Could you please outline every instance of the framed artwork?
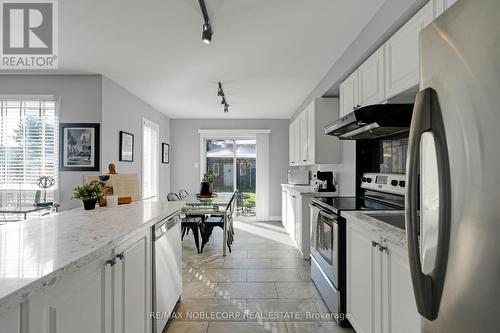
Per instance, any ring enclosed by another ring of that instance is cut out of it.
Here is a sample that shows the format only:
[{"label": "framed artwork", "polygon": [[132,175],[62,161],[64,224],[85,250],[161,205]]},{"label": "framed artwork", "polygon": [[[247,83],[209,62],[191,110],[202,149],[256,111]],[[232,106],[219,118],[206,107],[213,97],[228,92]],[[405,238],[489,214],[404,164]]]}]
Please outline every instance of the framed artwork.
[{"label": "framed artwork", "polygon": [[60,147],[59,151],[60,157],[60,171],[100,171],[99,161],[100,153],[100,123],[60,123]]},{"label": "framed artwork", "polygon": [[162,144],[162,163],[164,163],[168,164],[169,162],[169,144],[163,143]]},{"label": "framed artwork", "polygon": [[119,161],[132,162],[133,162],[134,140],[134,135],[130,133],[122,131],[120,131],[119,134]]}]

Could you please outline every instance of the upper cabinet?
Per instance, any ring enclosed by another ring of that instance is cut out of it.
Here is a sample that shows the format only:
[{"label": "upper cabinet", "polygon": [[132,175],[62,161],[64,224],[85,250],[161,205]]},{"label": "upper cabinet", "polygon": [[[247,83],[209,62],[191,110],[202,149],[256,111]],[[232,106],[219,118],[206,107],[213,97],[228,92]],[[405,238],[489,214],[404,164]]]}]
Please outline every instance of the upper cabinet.
[{"label": "upper cabinet", "polygon": [[317,98],[290,124],[289,133],[289,142],[290,166],[321,164],[334,164],[339,162],[339,153],[340,147],[338,138],[325,135],[323,129],[325,125],[339,118],[339,100],[336,98]]},{"label": "upper cabinet", "polygon": [[431,0],[423,7],[408,21],[382,46],[376,51],[339,85],[340,103],[340,113],[341,117],[362,106],[380,103],[412,88],[419,85],[419,38],[421,30],[435,18],[452,5],[457,0]]},{"label": "upper cabinet", "polygon": [[358,89],[359,93],[359,105],[361,106],[380,103],[384,100],[384,47],[381,47],[366,60],[358,69],[359,87]]},{"label": "upper cabinet", "polygon": [[458,0],[432,0],[434,13],[434,18],[436,18],[440,15]]},{"label": "upper cabinet", "polygon": [[353,73],[340,84],[340,118],[347,114],[353,111],[357,107],[359,107],[358,84],[358,70]]},{"label": "upper cabinet", "polygon": [[432,2],[429,2],[401,28],[385,43],[385,98],[388,99],[412,87],[418,85],[419,81],[419,35],[421,30],[433,20],[433,7]]}]

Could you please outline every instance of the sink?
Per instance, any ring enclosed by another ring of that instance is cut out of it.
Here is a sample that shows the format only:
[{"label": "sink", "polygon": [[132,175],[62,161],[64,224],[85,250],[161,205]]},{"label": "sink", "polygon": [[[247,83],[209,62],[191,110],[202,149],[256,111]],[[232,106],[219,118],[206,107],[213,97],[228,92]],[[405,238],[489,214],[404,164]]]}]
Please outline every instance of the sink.
[{"label": "sink", "polygon": [[405,230],[405,216],[402,214],[382,214],[378,213],[380,214],[366,214],[366,215],[383,222],[396,227],[400,229]]}]

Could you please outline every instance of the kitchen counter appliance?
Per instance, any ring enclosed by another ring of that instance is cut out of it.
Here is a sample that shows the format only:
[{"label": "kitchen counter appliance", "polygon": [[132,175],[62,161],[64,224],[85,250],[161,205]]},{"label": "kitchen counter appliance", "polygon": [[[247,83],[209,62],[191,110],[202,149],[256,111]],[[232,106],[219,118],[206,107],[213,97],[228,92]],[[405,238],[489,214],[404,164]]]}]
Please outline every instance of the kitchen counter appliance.
[{"label": "kitchen counter appliance", "polygon": [[413,104],[375,104],[361,107],[339,119],[325,126],[324,130],[325,134],[339,137],[342,140],[349,140],[372,139],[388,136],[404,132],[408,132],[412,116]]},{"label": "kitchen counter appliance", "polygon": [[153,250],[152,254],[153,260],[153,313],[161,313],[161,317],[153,319],[153,332],[158,333],[162,332],[168,320],[168,314],[173,312],[180,297],[182,289],[182,254],[181,231],[181,219],[179,215],[168,218],[158,223],[153,226]]},{"label": "kitchen counter appliance", "polygon": [[420,33],[420,91],[417,96],[409,136],[407,168],[406,221],[410,269],[417,308],[422,318],[422,332],[445,333],[500,332],[500,321],[497,310],[500,306],[500,243],[497,238],[500,233],[500,191],[498,171],[500,167],[499,141],[500,107],[500,28],[499,20],[500,0],[459,0]]},{"label": "kitchen counter appliance", "polygon": [[370,210],[404,210],[405,174],[393,174],[365,173],[361,180],[360,195],[353,197],[333,197],[323,198],[315,197],[311,199],[311,277],[328,307],[331,312],[338,314],[337,321],[341,326],[349,326],[346,315],[346,222],[342,215],[342,211]]},{"label": "kitchen counter appliance", "polygon": [[305,170],[288,170],[287,178],[288,184],[293,185],[310,185],[309,182],[309,171]]}]

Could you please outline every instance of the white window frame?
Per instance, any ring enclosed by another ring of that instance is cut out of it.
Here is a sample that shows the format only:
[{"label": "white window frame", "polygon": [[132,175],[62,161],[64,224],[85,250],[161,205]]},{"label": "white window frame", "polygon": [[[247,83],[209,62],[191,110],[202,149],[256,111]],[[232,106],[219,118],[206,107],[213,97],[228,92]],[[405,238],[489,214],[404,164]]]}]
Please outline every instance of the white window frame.
[{"label": "white window frame", "polygon": [[[212,139],[255,139],[257,144],[256,164],[257,168],[256,181],[256,193],[257,197],[256,208],[256,216],[258,220],[265,220],[270,218],[269,213],[269,176],[270,172],[269,151],[269,137],[271,133],[271,129],[242,129],[238,130],[216,129],[199,129],[198,131],[200,138],[200,181],[207,169],[206,160],[206,141]],[[236,186],[236,181],[237,177],[236,170],[236,159],[233,159],[234,167],[233,165],[234,173],[233,186]],[[233,148],[235,154],[236,145]]]},{"label": "white window frame", "polygon": [[[142,193],[143,200],[153,200],[158,199],[160,195],[159,190],[159,180],[160,158],[160,152],[159,148],[160,144],[160,134],[159,125],[145,117],[143,117],[142,120],[142,163],[141,167],[142,173],[141,175]],[[144,189],[145,189],[145,179],[144,175],[146,155],[146,149],[144,149],[145,141],[145,127],[147,126],[152,127],[156,129],[157,135],[157,142],[156,146],[153,150],[153,155],[156,151],[156,161],[153,157],[153,165],[156,165],[156,171],[155,169],[156,177],[156,182],[153,182],[155,187],[155,191],[156,195],[146,197]]]},{"label": "white window frame", "polygon": [[51,100],[55,102],[55,126],[54,131],[55,139],[54,137],[55,153],[55,173],[54,171],[55,185],[53,189],[53,199],[55,203],[60,203],[60,192],[61,186],[60,182],[61,178],[59,167],[59,139],[60,113],[61,97],[51,94],[32,94],[28,95],[22,94],[4,94],[0,96],[0,100],[17,100],[30,101],[47,100]]}]

